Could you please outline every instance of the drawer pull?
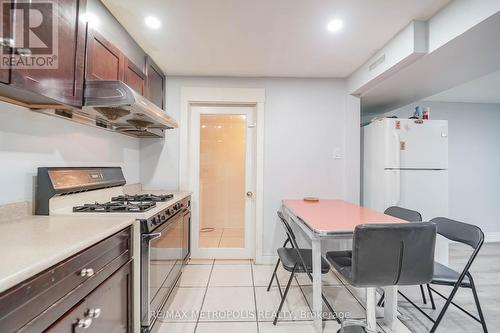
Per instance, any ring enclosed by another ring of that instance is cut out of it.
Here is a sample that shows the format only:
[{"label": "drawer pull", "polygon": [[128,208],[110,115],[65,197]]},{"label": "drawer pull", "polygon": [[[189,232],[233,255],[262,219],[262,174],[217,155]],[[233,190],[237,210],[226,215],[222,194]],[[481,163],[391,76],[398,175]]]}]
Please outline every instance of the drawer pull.
[{"label": "drawer pull", "polygon": [[86,318],[82,319],[78,319],[76,326],[79,328],[81,328],[86,329],[90,327],[92,323],[92,319],[90,318]]},{"label": "drawer pull", "polygon": [[80,276],[85,277],[89,277],[93,276],[95,272],[94,271],[92,268],[85,268],[80,271]]},{"label": "drawer pull", "polygon": [[100,308],[96,308],[94,309],[89,309],[87,313],[87,317],[92,318],[98,318],[101,314],[101,310]]}]

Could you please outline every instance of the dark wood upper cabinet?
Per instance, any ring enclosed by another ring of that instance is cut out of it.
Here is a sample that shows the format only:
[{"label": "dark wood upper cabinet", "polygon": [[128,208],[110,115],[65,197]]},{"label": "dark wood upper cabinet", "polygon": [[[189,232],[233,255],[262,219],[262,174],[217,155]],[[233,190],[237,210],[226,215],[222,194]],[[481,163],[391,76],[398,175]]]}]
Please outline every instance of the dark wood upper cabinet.
[{"label": "dark wood upper cabinet", "polygon": [[124,74],[123,81],[130,87],[140,94],[144,96],[145,90],[145,83],[146,75],[144,74],[142,69],[137,66],[127,58],[125,58]]},{"label": "dark wood upper cabinet", "polygon": [[42,12],[43,20],[48,20],[47,17],[52,17],[51,24],[43,24],[36,31],[37,36],[45,46],[41,47],[37,44],[31,45],[32,41],[27,33],[27,27],[22,28],[25,37],[24,41],[25,45],[15,45],[14,52],[27,58],[37,59],[47,51],[55,65],[51,66],[48,57],[42,66],[25,68],[13,67],[11,71],[10,84],[15,87],[30,91],[48,97],[64,104],[81,106],[83,101],[83,91],[86,23],[79,19],[86,9],[86,0],[53,0],[45,3],[52,6],[40,7],[38,2],[15,2],[14,6],[25,13],[31,10]]},{"label": "dark wood upper cabinet", "polygon": [[152,102],[162,109],[165,109],[165,105],[166,79],[164,74],[160,68],[156,65],[150,57],[148,57],[146,63],[146,92],[145,96]]},{"label": "dark wood upper cabinet", "polygon": [[[1,20],[3,35],[6,31],[13,36],[25,36],[15,42],[24,44],[11,47],[0,45],[3,54],[13,54],[22,59],[33,61],[43,53],[39,43],[31,44],[35,34],[46,47],[44,51],[54,56],[55,66],[48,66],[0,68],[0,96],[6,97],[14,103],[35,108],[51,107],[52,108],[64,105],[79,107],[83,105],[84,80],[120,80],[164,110],[166,80],[163,72],[143,51],[100,2],[84,0],[48,0],[40,2],[16,1],[11,2],[12,8],[24,13],[25,22],[29,22],[27,13],[41,11],[43,20],[53,24],[43,24],[36,28],[14,26],[7,11],[3,11]],[[100,7],[100,18],[108,29],[96,32],[83,18],[87,11],[87,5],[90,11]]]},{"label": "dark wood upper cabinet", "polygon": [[[6,11],[2,9],[2,19],[0,23],[1,25],[2,36],[0,36],[3,39],[0,44],[0,53],[3,55],[7,55],[11,54],[12,50],[9,46],[9,38],[11,38],[11,26],[10,19]],[[10,68],[2,66],[0,69],[0,83],[10,83]],[[0,5],[4,5],[1,2]]]},{"label": "dark wood upper cabinet", "polygon": [[7,83],[7,85],[10,81],[10,74],[9,69],[0,69],[0,82],[3,83]]},{"label": "dark wood upper cabinet", "polygon": [[123,80],[123,75],[124,57],[120,50],[93,29],[89,29],[87,41],[87,57],[86,80]]}]

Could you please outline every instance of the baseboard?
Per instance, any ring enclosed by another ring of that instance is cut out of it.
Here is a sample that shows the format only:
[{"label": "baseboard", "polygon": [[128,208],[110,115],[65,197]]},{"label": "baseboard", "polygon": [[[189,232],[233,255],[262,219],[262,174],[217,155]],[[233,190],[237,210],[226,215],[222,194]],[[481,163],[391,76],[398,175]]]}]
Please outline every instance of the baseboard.
[{"label": "baseboard", "polygon": [[500,232],[486,232],[485,235],[485,242],[488,243],[496,242],[500,242]]},{"label": "baseboard", "polygon": [[263,255],[259,258],[257,258],[255,263],[258,264],[275,264],[278,258],[277,255]]}]

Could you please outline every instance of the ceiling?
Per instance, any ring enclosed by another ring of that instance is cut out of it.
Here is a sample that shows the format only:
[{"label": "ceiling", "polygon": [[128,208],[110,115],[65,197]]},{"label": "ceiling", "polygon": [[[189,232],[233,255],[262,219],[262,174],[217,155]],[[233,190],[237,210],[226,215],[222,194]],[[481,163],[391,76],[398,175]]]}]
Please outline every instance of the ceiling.
[{"label": "ceiling", "polygon": [[[459,87],[464,84],[467,89],[467,82],[478,80],[478,83],[470,83],[474,85],[488,85],[488,80],[495,82],[493,78],[484,77],[500,70],[500,46],[498,35],[500,28],[500,12],[478,24],[431,53],[427,54],[409,66],[397,72],[361,96],[361,106],[363,114],[380,114],[423,99],[428,100],[428,97],[444,92],[449,97],[460,98],[457,94],[465,92]],[[474,94],[478,100],[480,93],[491,97],[498,89],[498,87],[487,87],[485,91],[479,91],[480,87],[474,92],[468,92],[470,99]],[[452,92],[448,93],[449,88]]]},{"label": "ceiling", "polygon": [[[285,77],[346,77],[361,65],[413,19],[427,20],[450,0],[229,0],[144,0],[140,1],[102,0],[106,6],[152,58],[170,75],[218,76]],[[333,18],[343,19],[344,29],[335,33],[327,32],[326,25]],[[160,29],[152,30],[144,25],[144,18],[149,15],[155,16],[163,22]]]},{"label": "ceiling", "polygon": [[468,82],[434,95],[425,99],[427,101],[452,102],[475,103],[500,103],[500,71],[498,71]]}]

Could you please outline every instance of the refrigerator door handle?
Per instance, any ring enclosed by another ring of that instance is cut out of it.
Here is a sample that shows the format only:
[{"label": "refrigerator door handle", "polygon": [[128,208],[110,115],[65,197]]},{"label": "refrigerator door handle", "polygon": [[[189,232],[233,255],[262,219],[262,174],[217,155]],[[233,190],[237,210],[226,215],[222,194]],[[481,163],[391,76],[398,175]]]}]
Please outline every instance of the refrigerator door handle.
[{"label": "refrigerator door handle", "polygon": [[394,170],[395,178],[395,191],[394,191],[396,199],[395,198],[394,206],[398,206],[401,200],[401,170]]},{"label": "refrigerator door handle", "polygon": [[[395,193],[395,199],[393,205],[396,206],[400,203],[401,197],[400,199],[401,193],[401,171],[399,170],[394,170],[395,179],[394,183],[395,185],[395,189],[393,193]],[[401,159],[401,140],[399,135],[397,131],[393,131],[393,135],[395,139],[395,143],[396,147],[395,148],[396,152],[395,157],[396,155],[396,168],[400,168],[401,167],[400,163]]]}]

